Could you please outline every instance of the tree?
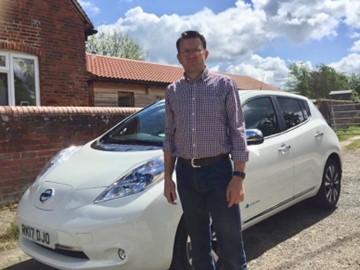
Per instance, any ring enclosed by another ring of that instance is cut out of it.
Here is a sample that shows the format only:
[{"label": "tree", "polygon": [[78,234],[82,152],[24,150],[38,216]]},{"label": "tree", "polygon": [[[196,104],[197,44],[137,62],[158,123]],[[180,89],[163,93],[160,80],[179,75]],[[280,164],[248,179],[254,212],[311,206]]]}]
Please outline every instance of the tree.
[{"label": "tree", "polygon": [[310,80],[310,72],[308,68],[304,65],[297,64],[293,64],[289,66],[290,72],[290,77],[287,83],[287,84],[289,91],[306,96],[310,96],[310,88],[309,84]]},{"label": "tree", "polygon": [[360,95],[360,75],[352,74],[350,77],[350,83],[349,81],[351,88],[352,89],[356,92],[357,92],[358,95]]},{"label": "tree", "polygon": [[318,98],[322,97],[324,98],[329,96],[330,91],[334,90],[345,89],[347,88],[347,80],[345,76],[345,84],[343,80],[344,79],[342,74],[337,74],[334,68],[324,65],[320,65],[318,69],[311,72],[311,84],[310,88],[312,89],[311,93],[311,97]]},{"label": "tree", "polygon": [[353,95],[353,100],[357,102],[360,102],[360,75],[358,75],[352,74],[350,78],[350,88],[354,90]]},{"label": "tree", "polygon": [[317,69],[311,71],[303,65],[293,64],[289,67],[290,71],[290,77],[287,84],[289,91],[298,93],[306,96],[312,98],[329,98],[330,91],[339,90],[345,90],[350,89],[355,91],[354,96],[357,96],[360,92],[360,75],[354,75],[349,76],[342,73],[338,72],[333,68],[329,66],[324,65],[320,65]]},{"label": "tree", "polygon": [[110,56],[140,60],[144,59],[144,53],[141,47],[132,39],[126,35],[122,35],[122,34],[118,32],[108,33],[100,32],[92,37],[91,35],[86,43],[86,52]]}]

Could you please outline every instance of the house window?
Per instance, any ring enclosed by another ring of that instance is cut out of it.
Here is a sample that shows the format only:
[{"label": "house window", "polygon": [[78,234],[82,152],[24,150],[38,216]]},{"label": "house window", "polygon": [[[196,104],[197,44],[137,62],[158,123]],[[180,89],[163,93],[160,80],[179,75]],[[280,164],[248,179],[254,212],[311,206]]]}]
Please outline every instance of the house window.
[{"label": "house window", "polygon": [[0,67],[6,67],[6,56],[4,55],[0,55]]},{"label": "house window", "polygon": [[8,77],[6,73],[0,73],[0,106],[3,106],[8,105]]},{"label": "house window", "polygon": [[20,106],[32,105],[30,106],[40,105],[40,100],[38,72],[38,60],[36,56],[6,52],[0,52],[0,106],[8,105],[15,106],[13,105]]},{"label": "house window", "polygon": [[118,92],[118,106],[121,107],[134,107],[134,93],[130,92]]}]

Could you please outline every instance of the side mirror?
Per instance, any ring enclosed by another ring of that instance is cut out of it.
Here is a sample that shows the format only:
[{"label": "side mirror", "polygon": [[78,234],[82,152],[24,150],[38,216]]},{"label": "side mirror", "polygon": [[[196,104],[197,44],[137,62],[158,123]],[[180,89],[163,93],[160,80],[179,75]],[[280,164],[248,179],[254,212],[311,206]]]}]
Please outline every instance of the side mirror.
[{"label": "side mirror", "polygon": [[246,136],[247,144],[250,145],[255,145],[260,144],[264,142],[264,137],[262,132],[258,129],[246,129],[245,134],[246,132]]}]

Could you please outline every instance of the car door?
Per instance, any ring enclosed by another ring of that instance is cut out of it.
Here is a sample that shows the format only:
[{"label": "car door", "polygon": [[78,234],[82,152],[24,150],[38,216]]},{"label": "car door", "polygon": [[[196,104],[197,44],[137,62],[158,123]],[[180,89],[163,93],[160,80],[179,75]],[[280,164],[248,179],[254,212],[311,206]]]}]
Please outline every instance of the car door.
[{"label": "car door", "polygon": [[294,199],[305,195],[312,192],[318,184],[321,177],[321,172],[318,168],[322,168],[322,164],[323,160],[322,156],[321,147],[324,133],[322,125],[320,121],[316,121],[311,118],[309,107],[306,100],[289,97],[282,97],[278,96],[277,100],[285,121],[286,127],[286,135],[290,146],[291,144],[292,153],[294,164]]},{"label": "car door", "polygon": [[255,219],[262,216],[279,207],[292,197],[293,193],[293,173],[292,150],[289,146],[286,135],[281,133],[282,129],[279,122],[279,115],[275,110],[273,98],[269,96],[262,96],[247,101],[243,106],[246,128],[249,129],[257,129],[261,130],[265,138],[264,143],[257,145],[248,145],[250,154],[247,166],[247,176],[245,184],[246,193],[245,200],[242,204],[243,209],[242,213],[244,223],[250,222]]}]

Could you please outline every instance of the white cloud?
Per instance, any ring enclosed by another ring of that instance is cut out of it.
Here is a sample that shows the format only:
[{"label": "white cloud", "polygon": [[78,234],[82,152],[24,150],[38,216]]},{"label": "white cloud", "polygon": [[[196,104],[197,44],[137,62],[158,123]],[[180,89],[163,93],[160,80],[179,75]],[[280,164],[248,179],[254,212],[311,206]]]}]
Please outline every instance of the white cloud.
[{"label": "white cloud", "polygon": [[271,31],[280,36],[285,36],[295,42],[303,42],[310,39],[318,40],[324,37],[337,35],[336,30],[344,15],[346,7],[346,1],[320,0],[300,0],[296,1],[292,0],[285,0],[281,1],[275,0],[255,0],[255,7],[259,8],[266,13],[267,21],[267,30]]},{"label": "white cloud", "polygon": [[351,49],[349,50],[352,52],[356,52],[360,53],[360,40],[356,40],[358,41],[355,41]]},{"label": "white cloud", "polygon": [[94,14],[98,14],[100,12],[100,8],[95,5],[95,4],[90,1],[84,0],[78,0],[78,1],[82,7],[87,13]]},{"label": "white cloud", "polygon": [[292,64],[296,64],[297,66],[304,67],[311,71],[315,69],[314,68],[311,62],[309,61],[296,61],[291,63]]},{"label": "white cloud", "polygon": [[350,50],[350,54],[344,57],[338,61],[330,64],[328,64],[337,70],[337,71],[345,73],[350,75],[351,74],[360,74],[360,40],[356,40],[353,44]]},{"label": "white cloud", "polygon": [[104,31],[119,31],[128,35],[137,40],[149,55],[150,60],[157,61],[167,61],[172,63],[176,62],[176,53],[175,42],[181,32],[190,29],[195,29],[200,31],[206,36],[211,52],[211,58],[213,62],[222,59],[226,59],[230,60],[237,57],[250,54],[255,50],[261,48],[265,42],[271,35],[265,31],[263,27],[265,18],[263,13],[259,11],[253,11],[250,6],[243,3],[217,14],[206,8],[196,13],[186,16],[180,16],[175,14],[158,16],[154,14],[144,12],[141,7],[137,7],[130,10],[114,24],[101,26],[97,29]]},{"label": "white cloud", "polygon": [[346,11],[345,16],[346,14],[345,22],[349,25],[353,27],[358,28],[360,27],[360,3],[359,1],[345,0],[344,0],[346,3]]},{"label": "white cloud", "polygon": [[[251,76],[256,78],[281,87],[287,79],[288,69],[286,61],[276,57],[269,57],[263,58],[257,55],[258,51],[277,37],[286,38],[296,43],[307,42],[313,40],[320,40],[326,37],[335,37],[338,33],[340,24],[349,25],[352,32],[352,38],[358,39],[356,34],[360,29],[360,1],[342,0],[252,0],[253,5],[247,4],[242,0],[238,0],[233,7],[218,13],[206,8],[193,14],[183,16],[175,14],[167,14],[159,16],[145,11],[139,6],[131,9],[114,23],[97,27],[101,31],[118,31],[129,36],[137,41],[145,51],[148,60],[162,63],[177,64],[175,42],[181,32],[185,30],[192,29],[202,32],[207,39],[210,55],[208,60],[209,66],[220,71],[235,72]],[[355,52],[360,52],[360,44],[354,43],[350,56],[332,64],[344,70],[351,69],[358,70],[349,59],[357,59]],[[81,0],[82,6],[91,5],[90,1]],[[305,64],[312,68],[312,63]]]},{"label": "white cloud", "polygon": [[360,33],[358,32],[353,32],[350,36],[351,39],[356,39],[360,38]]},{"label": "white cloud", "polygon": [[264,58],[258,55],[254,54],[247,59],[241,63],[237,64],[232,64],[227,67],[226,71],[231,73],[235,73],[252,77],[264,82],[283,88],[287,82],[289,69],[285,61],[278,57],[268,57]]},{"label": "white cloud", "polygon": [[253,5],[255,9],[262,9],[267,5],[269,4],[270,0],[252,0]]},{"label": "white cloud", "polygon": [[351,53],[337,62],[331,63],[330,66],[334,67],[337,71],[342,72],[348,74],[360,74],[360,54],[358,53]]},{"label": "white cloud", "polygon": [[342,22],[354,29],[360,28],[360,1],[346,0],[265,0],[253,0],[254,8],[265,12],[267,20],[268,30],[280,35],[285,36],[296,42],[303,42],[310,39],[318,40],[326,37],[337,36],[338,27]]}]

